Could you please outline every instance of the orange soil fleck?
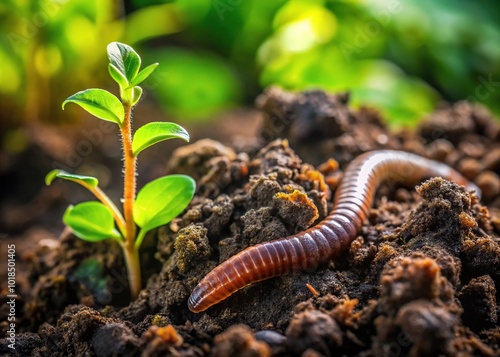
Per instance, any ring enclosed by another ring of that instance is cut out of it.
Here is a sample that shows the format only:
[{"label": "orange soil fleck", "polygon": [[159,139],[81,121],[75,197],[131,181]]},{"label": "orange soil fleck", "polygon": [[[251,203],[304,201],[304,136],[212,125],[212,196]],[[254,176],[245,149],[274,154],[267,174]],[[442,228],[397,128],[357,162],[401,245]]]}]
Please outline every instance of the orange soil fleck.
[{"label": "orange soil fleck", "polygon": [[180,336],[172,325],[167,325],[167,326],[159,328],[156,331],[156,335],[162,339],[165,343],[171,344],[179,346],[183,343],[183,340],[181,336]]}]

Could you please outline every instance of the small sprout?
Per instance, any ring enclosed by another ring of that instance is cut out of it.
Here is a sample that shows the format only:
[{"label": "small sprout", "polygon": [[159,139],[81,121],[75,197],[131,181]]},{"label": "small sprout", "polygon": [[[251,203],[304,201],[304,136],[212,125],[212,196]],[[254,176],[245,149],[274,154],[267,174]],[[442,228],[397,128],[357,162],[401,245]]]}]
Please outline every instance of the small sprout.
[{"label": "small sprout", "polygon": [[175,123],[159,122],[149,123],[138,129],[132,138],[131,111],[140,100],[143,90],[138,85],[146,79],[158,67],[157,63],[152,64],[140,71],[141,58],[130,46],[113,41],[107,48],[109,61],[108,69],[111,76],[118,84],[120,89],[120,98],[102,89],[87,89],[68,97],[62,104],[63,110],[67,103],[75,103],[97,118],[116,123],[120,128],[124,162],[124,178],[123,213],[98,186],[99,182],[97,178],[69,173],[62,170],[53,170],[46,175],[45,182],[49,186],[56,177],[78,183],[93,193],[99,201],[91,201],[69,206],[63,216],[63,221],[73,232],[76,237],[91,242],[97,242],[111,238],[117,241],[123,250],[128,272],[132,298],[137,298],[141,288],[141,277],[138,251],[147,232],[169,222],[185,209],[193,197],[195,190],[195,182],[191,177],[184,175],[172,175],[161,177],[145,185],[136,196],[136,167],[137,155],[145,149],[161,141],[178,138],[189,142],[189,135],[185,129]]},{"label": "small sprout", "polygon": [[142,88],[137,85],[141,83],[151,75],[157,67],[158,63],[151,64],[139,72],[141,64],[141,58],[130,46],[116,42],[113,42],[107,46],[108,58],[110,62],[108,69],[111,76],[118,84],[120,88],[120,92],[122,101],[129,104],[134,105],[138,102],[142,94]]},{"label": "small sprout", "polygon": [[[130,84],[137,75],[139,71],[141,64],[141,59],[139,55],[135,52],[131,46],[117,42],[112,42],[107,47],[108,57],[110,64],[116,68],[123,76],[129,84]],[[119,83],[120,87],[122,85]]]}]

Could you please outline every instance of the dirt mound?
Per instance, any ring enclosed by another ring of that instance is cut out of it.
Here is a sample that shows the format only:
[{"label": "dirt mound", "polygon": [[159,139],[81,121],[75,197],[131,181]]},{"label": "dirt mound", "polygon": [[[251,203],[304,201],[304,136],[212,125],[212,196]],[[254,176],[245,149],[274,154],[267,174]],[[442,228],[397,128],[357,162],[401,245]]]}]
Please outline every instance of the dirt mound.
[{"label": "dirt mound", "polygon": [[[111,243],[92,245],[65,235],[58,246],[40,248],[31,259],[30,283],[35,294],[24,297],[16,355],[94,356],[204,356],[337,355],[360,356],[406,356],[465,355],[494,356],[500,346],[498,311],[500,280],[500,128],[485,110],[464,102],[439,109],[414,131],[390,132],[377,112],[366,108],[355,110],[348,107],[348,94],[328,95],[318,90],[293,94],[272,87],[258,99],[258,104],[266,119],[260,137],[265,143],[245,153],[208,139],[180,148],[170,162],[170,171],[190,174],[198,181],[198,193],[182,216],[147,237],[140,254],[146,286],[137,300],[127,305],[128,287],[120,251]],[[205,312],[196,315],[187,309],[187,300],[194,287],[211,269],[246,247],[300,232],[324,219],[332,207],[331,199],[347,163],[363,152],[378,149],[399,149],[444,162],[460,171],[484,191],[481,201],[455,184],[439,178],[430,179],[416,188],[382,184],[363,229],[345,254],[314,272],[299,272],[259,282],[240,291]],[[0,344],[0,353],[11,353],[4,338]],[[6,335],[7,324],[0,324],[1,337]]]}]

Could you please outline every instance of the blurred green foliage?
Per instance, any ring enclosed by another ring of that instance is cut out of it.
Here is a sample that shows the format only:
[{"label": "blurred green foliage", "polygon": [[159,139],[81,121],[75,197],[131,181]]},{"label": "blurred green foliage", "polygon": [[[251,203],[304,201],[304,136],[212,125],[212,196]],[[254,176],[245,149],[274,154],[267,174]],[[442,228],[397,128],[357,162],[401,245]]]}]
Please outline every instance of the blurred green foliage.
[{"label": "blurred green foliage", "polygon": [[74,272],[68,279],[72,282],[77,282],[83,285],[87,289],[96,295],[104,293],[107,285],[106,279],[104,275],[104,268],[103,263],[98,260],[94,258],[88,258],[82,261]]},{"label": "blurred green foliage", "polygon": [[153,58],[162,65],[147,85],[166,112],[184,118],[210,119],[218,110],[239,105],[251,105],[254,97],[266,86],[276,84],[288,89],[322,88],[331,91],[351,90],[354,105],[369,104],[379,107],[394,124],[410,124],[432,110],[440,100],[470,99],[484,104],[500,114],[500,5],[497,1],[472,2],[465,0],[390,0],[360,1],[292,0],[261,1],[239,0],[131,0],[122,2],[109,0],[4,0],[0,5],[0,28],[3,35],[0,40],[0,118],[5,122],[56,121],[61,118],[60,103],[68,94],[89,86],[89,78],[100,78],[104,87],[109,86],[103,64],[106,43],[119,40],[139,48],[146,62]]}]

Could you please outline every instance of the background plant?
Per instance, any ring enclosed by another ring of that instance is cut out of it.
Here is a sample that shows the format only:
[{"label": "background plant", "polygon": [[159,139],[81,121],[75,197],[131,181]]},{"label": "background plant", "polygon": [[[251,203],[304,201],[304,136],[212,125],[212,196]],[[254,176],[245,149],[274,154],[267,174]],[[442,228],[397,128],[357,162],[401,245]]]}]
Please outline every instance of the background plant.
[{"label": "background plant", "polygon": [[316,87],[332,91],[351,90],[354,104],[368,103],[378,106],[393,123],[411,124],[433,109],[440,99],[453,101],[468,98],[485,104],[500,114],[500,52],[497,45],[500,40],[500,2],[489,0],[478,3],[465,0],[371,1],[282,0],[269,2],[214,0],[128,0],[124,1],[48,0],[17,1],[7,0],[0,3],[0,28],[6,36],[0,37],[0,64],[2,80],[0,84],[0,127],[41,120],[49,121],[60,120],[56,104],[67,93],[97,80],[101,87],[107,80],[98,71],[105,59],[101,50],[111,39],[119,39],[135,47],[139,46],[146,59],[153,57],[168,65],[168,70],[155,74],[149,83],[165,112],[186,118],[208,118],[218,110],[244,103],[250,104],[263,87],[274,83],[293,90]]},{"label": "background plant", "polygon": [[[156,9],[147,6],[143,11],[135,11],[133,16],[125,16],[124,4],[120,1],[106,0],[95,1],[79,0],[31,0],[27,1],[5,0],[0,3],[0,64],[2,81],[0,81],[0,104],[2,111],[0,118],[19,124],[48,120],[55,122],[68,120],[59,113],[59,101],[68,93],[97,81],[101,86],[106,80],[99,70],[106,59],[103,50],[112,39],[120,39],[126,43],[134,44],[152,36],[162,36],[179,30],[184,26],[179,21],[151,21],[145,26],[152,10],[164,14],[170,10],[168,4]],[[8,117],[2,113],[10,113]]]},{"label": "background plant", "polygon": [[132,298],[137,298],[141,288],[141,277],[139,255],[139,249],[147,232],[169,222],[184,210],[194,195],[195,183],[191,177],[184,175],[170,175],[162,177],[148,183],[136,194],[136,162],[138,154],[148,147],[165,140],[177,138],[189,141],[189,136],[185,129],[175,123],[163,122],[152,122],[140,127],[133,135],[132,128],[132,110],[141,98],[143,92],[139,84],[152,74],[159,64],[154,63],[141,70],[141,58],[130,46],[113,41],[107,48],[109,63],[108,69],[111,76],[118,84],[120,89],[120,99],[106,90],[95,88],[81,91],[67,98],[63,103],[63,108],[68,103],[75,103],[96,117],[117,124],[120,129],[123,153],[124,190],[123,199],[123,214],[118,208],[98,186],[98,179],[90,176],[75,175],[58,169],[49,172],[46,177],[46,182],[49,186],[56,177],[76,182],[91,191],[99,201],[91,201],[69,206],[63,217],[64,222],[78,238],[91,242],[97,242],[108,239],[113,239],[121,246],[125,258],[129,279]]}]

